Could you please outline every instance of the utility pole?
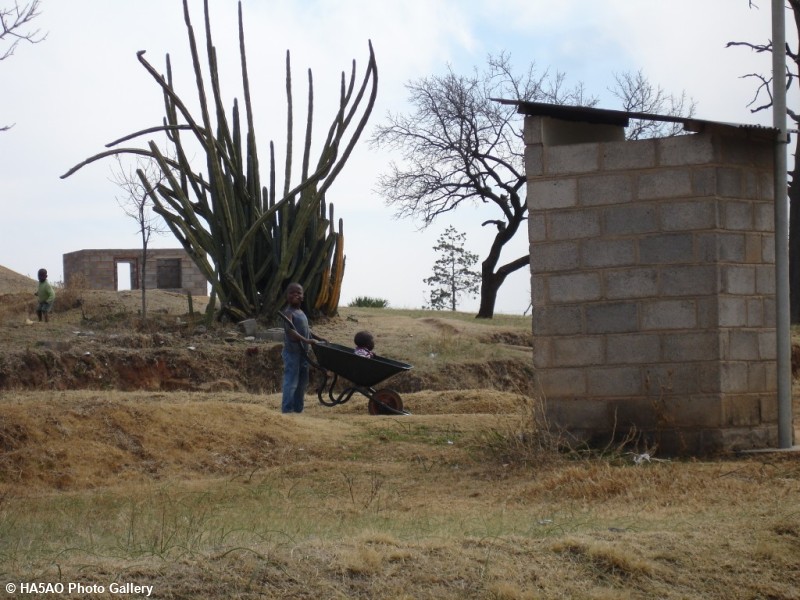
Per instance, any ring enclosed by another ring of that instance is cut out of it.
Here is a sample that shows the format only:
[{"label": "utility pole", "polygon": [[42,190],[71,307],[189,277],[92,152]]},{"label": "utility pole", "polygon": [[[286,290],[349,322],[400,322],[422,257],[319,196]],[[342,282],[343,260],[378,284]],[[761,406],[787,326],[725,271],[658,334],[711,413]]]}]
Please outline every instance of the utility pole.
[{"label": "utility pole", "polygon": [[791,333],[789,275],[789,217],[787,171],[787,129],[785,27],[785,0],[772,0],[772,62],[773,124],[778,133],[775,145],[774,180],[776,312],[777,374],[778,424],[779,447],[784,449],[793,447],[793,439],[791,373]]}]

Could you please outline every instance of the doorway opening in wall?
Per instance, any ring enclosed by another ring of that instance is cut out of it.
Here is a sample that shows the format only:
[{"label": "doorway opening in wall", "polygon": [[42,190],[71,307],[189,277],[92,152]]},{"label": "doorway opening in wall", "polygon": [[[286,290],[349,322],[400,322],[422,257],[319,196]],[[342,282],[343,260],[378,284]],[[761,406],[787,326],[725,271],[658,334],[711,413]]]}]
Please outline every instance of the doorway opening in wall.
[{"label": "doorway opening in wall", "polygon": [[124,260],[115,260],[115,289],[118,291],[122,291],[136,289],[134,283],[136,280],[136,265],[134,261]]}]

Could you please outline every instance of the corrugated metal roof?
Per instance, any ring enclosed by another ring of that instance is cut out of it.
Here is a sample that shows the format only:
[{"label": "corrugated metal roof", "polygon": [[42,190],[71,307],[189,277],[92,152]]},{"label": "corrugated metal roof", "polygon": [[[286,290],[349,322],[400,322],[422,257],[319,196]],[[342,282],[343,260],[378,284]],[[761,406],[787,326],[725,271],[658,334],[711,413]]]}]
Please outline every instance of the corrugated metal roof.
[{"label": "corrugated metal roof", "polygon": [[518,113],[531,116],[545,116],[562,120],[602,124],[615,125],[627,127],[631,119],[681,123],[686,131],[695,132],[701,132],[707,127],[718,127],[752,131],[767,137],[775,138],[780,133],[776,128],[759,125],[730,123],[693,118],[665,115],[577,106],[560,105],[536,102],[528,102],[496,98],[492,100],[508,105],[516,105]]}]

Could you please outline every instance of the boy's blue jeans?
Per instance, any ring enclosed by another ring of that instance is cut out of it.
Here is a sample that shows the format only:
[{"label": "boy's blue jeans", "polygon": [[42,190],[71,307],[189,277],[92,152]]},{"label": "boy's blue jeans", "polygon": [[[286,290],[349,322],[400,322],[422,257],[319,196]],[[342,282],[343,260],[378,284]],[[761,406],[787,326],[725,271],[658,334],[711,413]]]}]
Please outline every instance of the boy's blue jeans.
[{"label": "boy's blue jeans", "polygon": [[282,392],[282,404],[281,409],[283,413],[299,413],[303,412],[304,406],[304,399],[309,377],[309,368],[307,358],[304,353],[287,351],[284,346],[282,353],[282,357],[284,364],[284,374]]}]

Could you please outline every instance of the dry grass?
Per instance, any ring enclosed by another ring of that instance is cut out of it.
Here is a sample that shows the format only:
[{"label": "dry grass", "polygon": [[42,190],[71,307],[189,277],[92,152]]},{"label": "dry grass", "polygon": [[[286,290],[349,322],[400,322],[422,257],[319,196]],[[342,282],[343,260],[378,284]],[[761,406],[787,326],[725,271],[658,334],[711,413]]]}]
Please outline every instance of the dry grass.
[{"label": "dry grass", "polygon": [[[410,394],[407,401],[420,412],[409,417],[374,418],[346,406],[340,410],[311,405],[303,415],[278,415],[278,395],[260,397],[242,394],[35,392],[6,395],[0,401],[0,576],[7,580],[106,582],[115,577],[155,586],[158,597],[177,598],[656,598],[797,598],[800,587],[800,515],[795,500],[800,492],[800,460],[793,455],[768,455],[711,462],[662,462],[639,465],[551,452],[537,441],[527,460],[506,463],[483,440],[513,434],[529,417],[529,405],[513,394],[479,391]],[[501,410],[484,412],[493,397]]]},{"label": "dry grass", "polygon": [[[558,434],[542,427],[538,400],[522,393],[495,390],[483,370],[492,360],[504,365],[529,354],[529,321],[518,316],[484,323],[466,315],[353,308],[317,329],[332,341],[347,343],[359,328],[375,332],[379,353],[410,362],[439,386],[402,394],[411,417],[369,417],[362,397],[335,408],[322,407],[310,398],[304,415],[280,415],[278,394],[97,390],[0,392],[0,578],[6,582],[37,581],[109,585],[113,581],[153,585],[156,598],[401,598],[561,599],[800,598],[800,455],[766,454],[711,461],[670,461],[635,464],[625,448],[608,448],[603,457],[570,449]],[[24,345],[71,335],[82,319],[74,311],[57,315],[49,328],[8,324],[2,331],[11,344]],[[113,343],[138,343],[125,318],[114,318],[121,299],[115,297],[100,325],[114,330]],[[186,313],[182,299],[164,315],[172,321]],[[90,298],[83,310],[103,312]],[[122,315],[136,315],[136,297]],[[214,348],[204,353],[211,369]],[[442,362],[461,366],[450,372]]]}]

